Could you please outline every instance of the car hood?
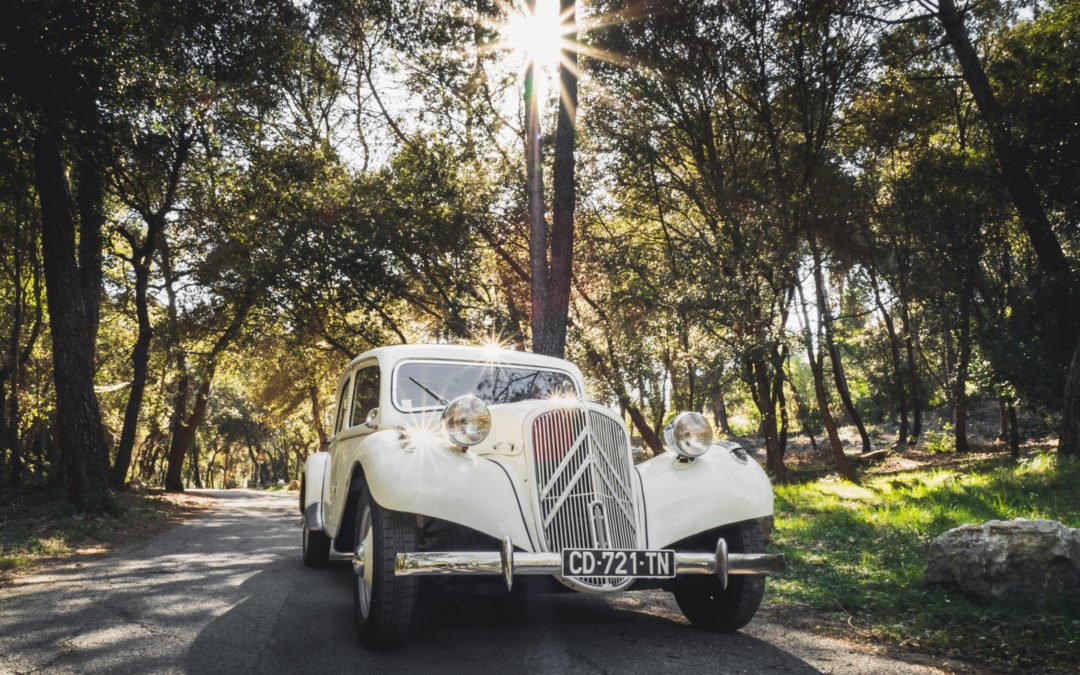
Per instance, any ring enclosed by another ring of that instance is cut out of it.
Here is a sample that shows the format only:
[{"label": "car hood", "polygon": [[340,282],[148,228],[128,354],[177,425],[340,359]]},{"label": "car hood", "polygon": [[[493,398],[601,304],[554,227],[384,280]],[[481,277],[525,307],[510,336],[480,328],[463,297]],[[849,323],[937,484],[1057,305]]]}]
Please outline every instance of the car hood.
[{"label": "car hood", "polygon": [[599,412],[622,423],[621,418],[617,412],[598,403],[584,401],[574,398],[552,399],[530,400],[507,404],[496,404],[489,407],[492,419],[491,430],[487,439],[471,450],[477,455],[496,455],[519,456],[522,452],[530,433],[529,425],[536,416],[551,410],[572,408]]}]

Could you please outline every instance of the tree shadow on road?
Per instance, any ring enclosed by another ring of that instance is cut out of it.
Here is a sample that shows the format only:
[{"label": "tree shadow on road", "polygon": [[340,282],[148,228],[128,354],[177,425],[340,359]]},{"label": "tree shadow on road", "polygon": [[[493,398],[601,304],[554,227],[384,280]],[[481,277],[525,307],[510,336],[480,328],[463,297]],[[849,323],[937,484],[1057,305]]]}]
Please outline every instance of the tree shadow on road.
[{"label": "tree shadow on road", "polygon": [[14,671],[140,673],[176,671],[179,659],[204,626],[252,599],[251,588],[261,586],[272,592],[290,582],[281,580],[291,565],[288,556],[300,543],[294,532],[286,527],[253,529],[252,523],[267,517],[295,520],[291,513],[276,502],[256,502],[251,505],[208,514],[157,537],[132,544],[98,560],[71,562],[20,579],[0,597],[0,672]]},{"label": "tree shadow on road", "polygon": [[[718,635],[687,626],[667,593],[656,591],[605,596],[577,594],[509,594],[494,586],[424,595],[417,607],[413,630],[404,648],[372,653],[359,645],[353,629],[350,568],[347,563],[332,563],[328,569],[300,569],[291,588],[273,587],[279,579],[262,579],[259,573],[243,584],[250,597],[206,626],[193,643],[183,663],[186,672],[235,672],[239,669],[263,673],[377,671],[399,673],[424,672],[654,672],[661,671],[818,673],[809,664],[774,645],[746,634]],[[246,651],[243,637],[266,642],[263,651],[243,665],[222,655]],[[266,614],[264,593],[287,594],[279,612]]]}]

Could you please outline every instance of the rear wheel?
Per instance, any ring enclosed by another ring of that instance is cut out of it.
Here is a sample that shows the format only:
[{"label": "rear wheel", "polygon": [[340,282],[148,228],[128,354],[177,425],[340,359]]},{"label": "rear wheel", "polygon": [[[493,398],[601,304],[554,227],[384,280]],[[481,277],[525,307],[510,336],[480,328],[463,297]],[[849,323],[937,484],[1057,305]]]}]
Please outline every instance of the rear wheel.
[{"label": "rear wheel", "polygon": [[[677,578],[674,589],[676,601],[686,617],[695,627],[717,632],[734,632],[746,625],[752,619],[761,603],[765,586],[765,577],[761,575],[730,575],[727,589],[722,589],[720,579],[714,575],[706,576],[683,576]],[[760,521],[739,524],[725,535],[730,553],[763,553],[765,549],[765,537]]]},{"label": "rear wheel", "polygon": [[394,571],[396,553],[414,551],[419,547],[419,534],[414,515],[385,510],[376,503],[365,486],[358,495],[355,526],[355,541],[364,548],[364,567],[362,575],[354,575],[354,612],[358,637],[366,647],[378,649],[400,645],[407,636],[418,589],[415,578],[395,576]]}]

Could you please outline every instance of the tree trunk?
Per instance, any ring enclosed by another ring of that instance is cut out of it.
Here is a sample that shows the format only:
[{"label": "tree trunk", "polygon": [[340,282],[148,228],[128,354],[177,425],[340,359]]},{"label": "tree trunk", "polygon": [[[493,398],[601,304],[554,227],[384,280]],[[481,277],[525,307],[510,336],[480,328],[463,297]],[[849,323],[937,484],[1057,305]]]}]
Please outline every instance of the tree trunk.
[{"label": "tree trunk", "polygon": [[191,449],[191,469],[194,487],[201,490],[203,486],[199,472],[200,454],[200,447],[197,438],[193,438]]},{"label": "tree trunk", "polygon": [[824,383],[824,356],[821,351],[820,343],[816,351],[813,343],[805,298],[800,285],[796,287],[803,317],[803,329],[808,361],[811,370],[814,387],[815,396],[819,411],[833,454],[839,473],[847,480],[857,483],[857,478],[848,461],[838,434],[837,427],[829,409],[827,395]]},{"label": "tree trunk", "polygon": [[961,66],[964,79],[974,99],[988,131],[1002,176],[1043,272],[1050,278],[1063,280],[1068,273],[1068,264],[1060,244],[1049,223],[1027,167],[1026,152],[1014,139],[1002,109],[996,98],[970,39],[966,28],[953,0],[938,0],[938,17]]},{"label": "tree trunk", "polygon": [[778,455],[782,461],[786,454],[789,426],[790,421],[784,391],[785,376],[782,363],[786,358],[786,346],[779,356],[779,362],[774,361],[775,376],[772,387],[772,393],[775,407],[780,413],[780,426],[778,432]]},{"label": "tree trunk", "polygon": [[727,436],[731,436],[731,433],[725,401],[722,389],[719,386],[712,391],[711,402],[713,411],[714,421],[720,433]]},{"label": "tree trunk", "polygon": [[[524,82],[526,142],[526,180],[528,208],[531,306],[531,322],[533,351],[541,354],[547,346],[547,325],[549,298],[548,269],[548,234],[544,211],[542,134],[537,90],[535,84],[535,64],[530,61],[526,66]],[[536,0],[527,0],[527,10],[531,13],[535,11]]]},{"label": "tree trunk", "polygon": [[663,444],[656,430],[649,425],[643,413],[624,396],[620,396],[619,400],[621,405],[628,413],[634,426],[641,435],[644,443],[653,452],[654,456],[658,456],[664,452]]},{"label": "tree trunk", "polygon": [[812,450],[816,452],[818,447],[816,440],[811,428],[808,411],[803,402],[795,384],[790,377],[786,379],[790,383],[792,396],[795,404],[796,416],[803,428],[803,432],[808,438]]},{"label": "tree trunk", "polygon": [[[599,352],[586,340],[581,341],[588,361],[615,390],[620,407],[630,415],[631,422],[641,435],[644,443],[652,450],[654,456],[662,454],[664,450],[663,444],[657,432],[658,427],[651,426],[640,409],[632,403],[625,386],[616,368],[607,364]],[[609,336],[608,349],[612,349]],[[644,387],[639,387],[639,391],[644,392]]]},{"label": "tree trunk", "polygon": [[833,451],[834,458],[839,472],[844,478],[852,482],[858,482],[844,451],[842,442],[839,437],[837,427],[829,409],[824,382],[823,362],[824,356],[819,351],[815,359],[816,365],[810,366],[814,382],[815,394],[820,414]]},{"label": "tree trunk", "polygon": [[956,373],[956,353],[954,341],[952,320],[949,310],[943,306],[940,308],[943,352],[942,357],[942,370],[944,377],[943,387],[947,405],[951,411],[955,410],[955,395],[956,389],[955,385]]},{"label": "tree trunk", "polygon": [[966,453],[970,451],[967,435],[968,405],[966,387],[971,354],[970,305],[971,301],[970,293],[966,288],[961,291],[958,334],[959,350],[953,384],[953,416],[956,451]]},{"label": "tree trunk", "polygon": [[210,489],[214,489],[214,471],[217,457],[220,452],[220,448],[215,444],[213,451],[208,460],[206,469],[205,480],[206,487]]},{"label": "tree trunk", "polygon": [[324,452],[328,450],[329,446],[327,433],[323,422],[318,387],[314,384],[309,384],[308,391],[311,404],[314,425],[319,441],[319,451]]},{"label": "tree trunk", "polygon": [[841,402],[860,435],[863,455],[868,453],[872,450],[870,440],[860,415],[854,407],[846,380],[839,351],[835,341],[832,323],[833,319],[828,304],[828,297],[824,284],[821,256],[816,244],[815,236],[812,232],[808,232],[814,267],[813,271],[817,300],[818,324],[824,327],[825,347],[829,355],[833,377]]},{"label": "tree trunk", "polygon": [[863,455],[871,452],[872,448],[870,439],[861,416],[854,406],[844,372],[838,346],[830,343],[828,347],[834,381],[841,401],[848,415],[856,427],[860,437]]},{"label": "tree trunk", "polygon": [[780,446],[774,401],[770,389],[771,381],[767,373],[765,359],[750,357],[751,388],[755,404],[762,418],[762,429],[765,435],[767,468],[773,471],[777,482],[782,483],[786,482],[786,468]]},{"label": "tree trunk", "polygon": [[[177,439],[181,434],[188,405],[191,377],[186,371],[185,361],[181,355],[179,362],[180,377],[175,387],[175,394],[172,413],[170,418],[169,429],[170,445],[166,454],[167,468],[164,482],[166,490],[182,491],[183,487],[181,478],[182,456],[178,462],[173,459],[173,455],[177,450]],[[170,482],[174,485],[170,489]],[[177,466],[174,472],[173,465]]]},{"label": "tree trunk", "polygon": [[880,290],[875,272],[871,268],[869,273],[876,306],[881,314],[887,330],[889,341],[891,365],[893,369],[895,393],[899,409],[900,419],[896,446],[900,447],[907,444],[909,428],[907,397],[903,374],[903,366],[901,361],[899,340],[892,317],[884,305],[880,295]]},{"label": "tree trunk", "polygon": [[1078,341],[1071,360],[1071,364],[1067,377],[1064,395],[1063,420],[1058,449],[1059,454],[1076,457],[1080,455],[1080,339]]},{"label": "tree trunk", "polygon": [[1008,438],[1011,455],[1013,459],[1019,459],[1020,455],[1020,440],[1015,401],[1010,397],[1007,403],[1007,409],[1009,425],[1009,434]]},{"label": "tree trunk", "polygon": [[998,396],[999,414],[999,439],[1003,441],[1008,440],[1009,432],[1009,422],[1007,397],[1003,396]]},{"label": "tree trunk", "polygon": [[[135,265],[135,301],[138,330],[137,338],[131,354],[132,368],[132,379],[126,407],[120,440],[111,474],[110,482],[116,490],[123,489],[130,466],[148,372],[149,350],[153,334],[148,311],[149,257],[143,263]],[[133,261],[139,256],[133,253]]]},{"label": "tree trunk", "polygon": [[[201,383],[197,392],[195,402],[191,413],[186,420],[179,423],[172,437],[168,459],[165,482],[165,491],[170,492],[180,492],[184,491],[182,476],[183,464],[188,451],[194,441],[196,431],[201,424],[205,416],[209,393],[213,377],[212,370]],[[176,414],[183,418],[182,407]]]},{"label": "tree trunk", "polygon": [[[18,424],[13,421],[9,433],[16,437],[16,441],[11,447],[11,453],[8,457],[8,475],[5,476],[6,483],[13,493],[20,482],[21,483],[23,479],[23,446],[17,442],[18,434]],[[0,494],[2,494],[4,485],[0,482]]]},{"label": "tree trunk", "polygon": [[[572,270],[576,195],[575,174],[575,145],[577,102],[577,56],[575,51],[564,48],[561,52],[561,61],[559,67],[560,92],[554,151],[552,216],[550,268],[548,278],[549,289],[545,337],[537,352],[562,358],[565,352]],[[560,0],[560,18],[572,26],[576,23],[576,0]],[[569,43],[576,41],[576,30],[563,38]]]},{"label": "tree trunk", "polygon": [[101,279],[102,178],[100,168],[88,160],[79,163],[79,254],[76,261],[76,230],[59,135],[47,121],[34,143],[35,174],[42,215],[42,246],[53,353],[53,364],[56,395],[56,424],[68,497],[81,510],[92,512],[113,511],[113,500],[109,489],[106,470],[107,447],[98,400],[94,391],[94,360],[100,303]]},{"label": "tree trunk", "polygon": [[904,342],[908,377],[910,384],[910,389],[912,409],[912,420],[911,435],[909,441],[912,445],[916,444],[921,435],[922,417],[922,406],[918,372],[915,356],[915,339],[913,335],[909,310],[902,300],[901,305],[901,312],[902,328],[904,332]]},{"label": "tree trunk", "polygon": [[[30,359],[43,325],[43,306],[39,263],[36,252],[32,252],[34,300],[34,322],[25,343],[20,345],[20,338],[25,316],[25,296],[22,286],[22,251],[16,251],[14,265],[16,285],[15,294],[16,303],[8,363],[0,377],[0,382],[8,378],[10,396],[6,413],[7,424],[0,422],[0,429],[6,430],[4,434],[4,444],[9,448],[7,481],[13,490],[21,479],[23,464],[24,445],[19,432],[19,422],[21,415],[19,392],[22,385],[22,375],[25,363]],[[36,422],[30,435],[36,443],[37,437]],[[3,408],[3,395],[0,387],[0,408]],[[3,466],[0,460],[0,475],[4,475]],[[5,416],[0,410],[0,420]],[[0,478],[0,490],[4,483]],[[0,452],[1,460],[4,452]]]},{"label": "tree trunk", "polygon": [[147,293],[151,268],[158,246],[162,243],[168,215],[173,209],[183,168],[187,160],[194,137],[187,123],[182,123],[174,130],[177,140],[175,152],[169,167],[160,205],[156,210],[148,202],[137,208],[147,226],[145,237],[140,240],[139,236],[122,227],[119,232],[129,243],[131,250],[131,263],[135,276],[135,304],[138,327],[137,338],[132,350],[132,380],[125,412],[121,436],[111,475],[111,482],[116,489],[122,489],[129,469],[144,395],[150,346],[154,332],[149,318]]},{"label": "tree trunk", "polygon": [[8,430],[6,419],[6,395],[2,380],[0,380],[0,437],[6,440],[0,445],[0,496],[4,493],[6,488],[10,487],[13,491],[19,481],[14,480],[9,483],[7,479],[8,473],[7,469],[8,463],[8,457],[14,455],[14,449],[10,452],[4,448],[7,446]]}]

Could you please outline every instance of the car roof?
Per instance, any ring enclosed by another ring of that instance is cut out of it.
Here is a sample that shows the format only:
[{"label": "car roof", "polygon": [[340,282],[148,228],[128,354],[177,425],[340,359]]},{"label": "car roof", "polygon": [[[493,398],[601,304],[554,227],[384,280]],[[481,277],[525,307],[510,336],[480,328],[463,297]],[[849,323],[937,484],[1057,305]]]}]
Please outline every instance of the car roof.
[{"label": "car roof", "polygon": [[413,359],[431,359],[541,367],[567,371],[580,381],[584,379],[577,366],[566,360],[534,353],[507,349],[496,346],[476,346],[433,344],[409,344],[379,347],[362,353],[350,362],[349,369],[361,362],[375,358],[385,366],[391,366],[402,360]]}]

